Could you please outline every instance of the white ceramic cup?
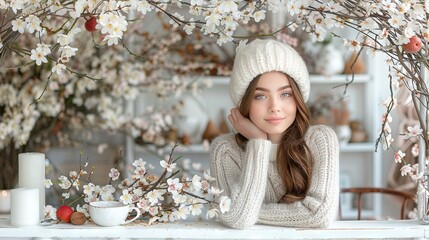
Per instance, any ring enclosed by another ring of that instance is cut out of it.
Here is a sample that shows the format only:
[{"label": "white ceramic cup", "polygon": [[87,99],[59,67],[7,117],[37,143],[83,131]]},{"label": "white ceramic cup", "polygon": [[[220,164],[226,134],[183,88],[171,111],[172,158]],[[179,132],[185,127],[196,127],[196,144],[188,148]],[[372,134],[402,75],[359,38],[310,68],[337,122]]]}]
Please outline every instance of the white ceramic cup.
[{"label": "white ceramic cup", "polygon": [[[131,207],[120,202],[116,201],[94,201],[89,204],[89,213],[92,220],[98,225],[107,227],[130,223],[140,217],[141,213],[139,209],[135,207]],[[132,220],[126,220],[128,213],[133,210],[138,213]]]}]

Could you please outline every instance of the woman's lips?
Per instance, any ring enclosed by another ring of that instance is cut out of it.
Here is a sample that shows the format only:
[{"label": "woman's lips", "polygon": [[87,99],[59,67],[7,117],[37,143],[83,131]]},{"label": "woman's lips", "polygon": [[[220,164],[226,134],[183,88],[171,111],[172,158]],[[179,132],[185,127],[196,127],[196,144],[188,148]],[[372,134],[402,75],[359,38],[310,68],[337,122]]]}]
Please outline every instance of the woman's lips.
[{"label": "woman's lips", "polygon": [[277,124],[281,123],[284,119],[285,118],[267,118],[269,119],[264,119],[271,124]]}]

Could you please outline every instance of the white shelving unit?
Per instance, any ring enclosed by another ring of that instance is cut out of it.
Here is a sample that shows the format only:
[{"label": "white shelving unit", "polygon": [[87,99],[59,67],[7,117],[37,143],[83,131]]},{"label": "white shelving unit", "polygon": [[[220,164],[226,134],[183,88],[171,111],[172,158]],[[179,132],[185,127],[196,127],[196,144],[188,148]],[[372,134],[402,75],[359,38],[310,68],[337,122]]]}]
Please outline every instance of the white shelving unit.
[{"label": "white shelving unit", "polygon": [[[349,180],[350,187],[366,187],[370,186],[379,187],[382,185],[382,159],[381,150],[375,150],[375,141],[377,137],[379,124],[377,120],[380,115],[377,104],[376,87],[372,74],[363,74],[361,75],[355,75],[353,79],[353,83],[349,85],[344,96],[350,112],[350,120],[356,120],[361,122],[368,135],[368,142],[356,143],[351,143],[340,146],[340,174],[345,174]],[[318,95],[330,93],[343,96],[344,92],[344,85],[352,80],[352,75],[336,75],[331,77],[319,76],[311,76],[312,91],[309,102],[315,99]],[[370,202],[370,206],[364,206],[362,213],[363,217],[379,216],[381,213],[381,196],[374,194]],[[344,219],[352,219],[357,217],[357,212],[353,207],[353,203],[348,211],[343,209],[342,214]],[[354,201],[351,194],[349,200]]]},{"label": "white shelving unit", "polygon": [[[369,186],[381,186],[382,179],[381,162],[381,151],[375,151],[375,140],[377,136],[377,128],[379,125],[375,120],[379,114],[375,103],[376,97],[376,89],[373,78],[367,74],[353,76],[353,82],[348,88],[345,97],[348,103],[349,109],[351,114],[350,119],[361,121],[369,137],[367,142],[357,143],[351,143],[340,146],[340,174],[350,174],[350,179],[351,187]],[[211,79],[213,86],[203,91],[204,100],[210,115],[209,118],[218,124],[220,120],[219,112],[223,109],[227,112],[233,106],[229,97],[228,88],[229,77],[205,77],[205,79]],[[318,76],[311,75],[310,78],[312,87],[309,102],[319,94],[333,92],[343,92],[345,88],[337,86],[352,81],[352,75]],[[202,162],[204,168],[209,168],[209,149],[201,144],[194,144],[192,145],[179,147],[175,152],[194,161]],[[365,217],[380,215],[381,211],[381,198],[378,196],[374,196],[368,209],[363,210],[362,214]],[[135,145],[131,141],[127,146],[127,153],[131,155],[131,160],[136,155],[147,154],[147,149]],[[357,211],[352,209],[342,211],[343,218],[357,218]],[[170,149],[166,149],[166,153]],[[152,152],[156,149],[151,149]]]}]

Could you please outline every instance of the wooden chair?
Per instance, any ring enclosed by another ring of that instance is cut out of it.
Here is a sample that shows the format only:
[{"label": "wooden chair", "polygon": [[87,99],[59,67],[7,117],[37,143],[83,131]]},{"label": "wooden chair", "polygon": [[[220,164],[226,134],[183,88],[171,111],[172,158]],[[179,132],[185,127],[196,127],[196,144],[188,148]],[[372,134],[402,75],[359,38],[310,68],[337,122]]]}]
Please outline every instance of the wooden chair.
[{"label": "wooden chair", "polygon": [[[377,193],[382,194],[386,194],[397,197],[397,198],[402,199],[401,206],[401,211],[400,213],[401,219],[405,219],[405,208],[407,204],[409,201],[413,202],[415,197],[414,195],[408,192],[395,190],[391,188],[386,188],[366,187],[358,187],[354,188],[344,188],[340,189],[340,198],[342,194],[347,193],[352,193],[357,194],[357,207],[358,215],[357,220],[361,220],[361,216],[362,208],[363,204],[362,197],[365,194],[372,194]],[[342,219],[341,206],[341,199],[340,199],[339,214],[339,218]]]}]

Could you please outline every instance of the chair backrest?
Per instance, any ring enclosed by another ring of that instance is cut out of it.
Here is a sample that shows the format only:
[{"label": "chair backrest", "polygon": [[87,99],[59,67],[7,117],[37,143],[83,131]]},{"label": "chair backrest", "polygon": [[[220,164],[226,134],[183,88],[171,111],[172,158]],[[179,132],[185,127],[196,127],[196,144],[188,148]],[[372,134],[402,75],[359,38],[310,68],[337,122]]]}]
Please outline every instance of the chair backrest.
[{"label": "chair backrest", "polygon": [[[401,219],[405,219],[405,212],[406,206],[409,201],[413,202],[415,197],[414,195],[408,192],[403,191],[395,190],[391,188],[385,188],[367,187],[363,187],[357,188],[344,188],[340,189],[340,198],[342,194],[345,193],[352,193],[357,194],[357,209],[358,213],[357,220],[361,220],[361,215],[363,204],[362,196],[365,194],[372,194],[377,193],[382,194],[386,194],[394,196],[400,199],[402,199],[401,204],[401,211],[400,213]],[[339,213],[339,218],[342,219],[341,204],[341,198],[340,200]]]}]

